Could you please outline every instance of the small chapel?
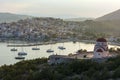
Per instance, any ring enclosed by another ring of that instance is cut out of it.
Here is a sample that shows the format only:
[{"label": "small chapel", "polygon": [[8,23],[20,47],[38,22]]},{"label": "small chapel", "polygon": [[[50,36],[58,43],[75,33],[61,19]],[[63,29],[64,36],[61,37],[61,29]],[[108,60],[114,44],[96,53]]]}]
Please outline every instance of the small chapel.
[{"label": "small chapel", "polygon": [[103,38],[98,38],[96,41],[96,43],[94,49],[93,58],[103,58],[108,57],[109,53],[108,47],[107,40]]}]

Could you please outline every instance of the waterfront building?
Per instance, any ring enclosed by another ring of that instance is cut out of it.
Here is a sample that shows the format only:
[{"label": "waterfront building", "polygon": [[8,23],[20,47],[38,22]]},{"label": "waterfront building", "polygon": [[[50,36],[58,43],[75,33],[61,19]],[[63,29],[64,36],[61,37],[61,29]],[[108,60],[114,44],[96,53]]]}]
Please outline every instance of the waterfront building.
[{"label": "waterfront building", "polygon": [[53,55],[49,56],[48,64],[55,64],[66,63],[74,60],[74,58],[70,58],[69,56],[63,55]]}]

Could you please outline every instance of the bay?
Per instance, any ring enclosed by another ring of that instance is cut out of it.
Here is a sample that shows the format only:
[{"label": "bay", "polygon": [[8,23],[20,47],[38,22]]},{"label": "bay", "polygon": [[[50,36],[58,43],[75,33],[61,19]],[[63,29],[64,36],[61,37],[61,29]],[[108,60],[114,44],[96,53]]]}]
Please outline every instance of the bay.
[{"label": "bay", "polygon": [[[71,53],[74,54],[75,54],[77,50],[82,49],[86,49],[88,51],[93,51],[94,47],[94,44],[92,43],[76,42],[77,43],[69,42],[64,42],[64,47],[67,49],[63,50],[58,49],[58,46],[63,46],[63,43],[50,44],[46,45],[40,45],[36,47],[40,48],[40,50],[32,50],[33,47],[35,47],[35,46],[31,46],[23,47],[24,52],[28,53],[27,54],[25,57],[25,60],[35,59],[37,58],[48,57],[53,54],[63,55],[67,55]],[[1,42],[0,45],[0,66],[5,64],[8,65],[13,64],[20,61],[21,60],[16,60],[15,57],[18,56],[18,52],[21,52],[22,51],[21,47],[15,47],[15,48],[19,49],[16,51],[12,51],[10,50],[14,47],[8,47],[8,45],[7,47],[8,43],[5,43]],[[55,51],[52,53],[47,53],[46,50],[49,49],[50,48],[53,50]],[[109,45],[109,49],[111,47],[118,47],[120,46]],[[10,44],[14,45],[13,43],[9,43]]]}]

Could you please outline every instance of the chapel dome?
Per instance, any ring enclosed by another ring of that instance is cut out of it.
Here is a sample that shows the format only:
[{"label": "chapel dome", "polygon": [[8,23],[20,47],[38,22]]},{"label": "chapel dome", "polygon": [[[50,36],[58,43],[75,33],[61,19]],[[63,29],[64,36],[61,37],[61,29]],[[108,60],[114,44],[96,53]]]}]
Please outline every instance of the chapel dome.
[{"label": "chapel dome", "polygon": [[99,38],[98,37],[97,42],[107,42],[107,40],[103,38]]}]

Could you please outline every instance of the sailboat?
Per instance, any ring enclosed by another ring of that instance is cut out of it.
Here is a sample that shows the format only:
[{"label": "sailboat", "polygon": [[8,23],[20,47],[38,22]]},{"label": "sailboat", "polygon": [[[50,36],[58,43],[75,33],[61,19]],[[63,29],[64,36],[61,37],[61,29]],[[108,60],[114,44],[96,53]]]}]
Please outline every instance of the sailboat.
[{"label": "sailboat", "polygon": [[[58,49],[63,50],[67,49],[64,47],[64,41],[63,43],[62,41],[63,44],[62,46],[58,46]],[[62,38],[61,36],[61,42],[62,40]],[[63,32],[62,31],[62,33],[63,33]]]},{"label": "sailboat", "polygon": [[53,52],[55,51],[51,49],[47,49],[49,50],[45,51],[49,53]]},{"label": "sailboat", "polygon": [[21,47],[22,51],[20,52],[18,52],[18,56],[14,58],[20,60],[22,60],[26,58],[23,56],[27,55],[27,53],[23,51],[23,47]]},{"label": "sailboat", "polygon": [[16,48],[12,48],[11,51],[17,51],[17,49]]},{"label": "sailboat", "polygon": [[23,52],[19,52],[18,55],[27,55],[27,53]]},{"label": "sailboat", "polygon": [[52,44],[50,48],[50,49],[47,50],[46,52],[49,53],[51,53],[55,51],[51,49],[52,48]]},{"label": "sailboat", "polygon": [[32,48],[32,50],[40,50],[40,47],[39,49],[36,45],[36,47]]},{"label": "sailboat", "polygon": [[63,41],[62,46],[58,46],[58,49],[63,50],[67,48],[64,47],[64,43]]},{"label": "sailboat", "polygon": [[41,49],[37,47],[37,43],[37,41],[35,45],[36,47],[33,47],[32,50],[39,50]]},{"label": "sailboat", "polygon": [[19,54],[18,55],[22,56],[23,55],[27,55],[27,53],[23,51],[23,47],[21,47],[22,51],[17,53]]},{"label": "sailboat", "polygon": [[[15,40],[13,41],[14,47],[10,50],[13,51],[17,51],[17,49],[15,47]],[[14,39],[15,39],[15,38],[14,37]]]},{"label": "sailboat", "polygon": [[63,50],[66,49],[65,47],[61,46],[60,46],[57,48]]}]

